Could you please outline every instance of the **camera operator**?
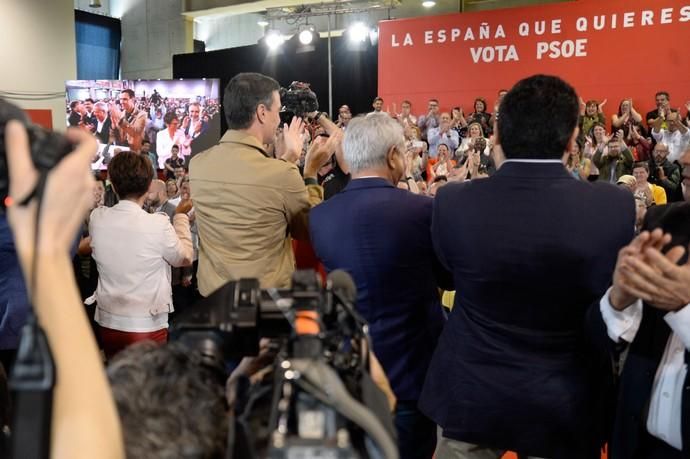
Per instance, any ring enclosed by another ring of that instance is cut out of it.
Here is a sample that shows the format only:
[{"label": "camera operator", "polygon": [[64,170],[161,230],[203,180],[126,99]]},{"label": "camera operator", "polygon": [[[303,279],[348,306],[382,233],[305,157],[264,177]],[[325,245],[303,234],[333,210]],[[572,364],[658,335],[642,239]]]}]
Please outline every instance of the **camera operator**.
[{"label": "camera operator", "polygon": [[218,145],[195,156],[190,163],[190,182],[195,201],[200,241],[198,277],[200,294],[206,296],[230,280],[255,277],[259,279],[262,287],[288,287],[295,263],[290,238],[308,240],[308,215],[311,208],[323,200],[323,189],[316,183],[317,171],[326,161],[331,153],[324,148],[311,149],[305,160],[304,179],[295,164],[302,152],[304,123],[300,118],[293,118],[289,126],[285,124],[282,131],[282,156],[277,160],[269,157],[264,146],[275,143],[281,105],[278,82],[259,73],[242,73],[235,76],[226,87],[223,103],[229,128]]},{"label": "camera operator", "polygon": [[[37,201],[31,198],[28,205],[9,205],[8,218],[13,231],[16,249],[32,299],[34,310],[47,336],[56,366],[56,382],[53,401],[52,422],[51,457],[86,458],[124,458],[124,452],[120,425],[98,351],[76,287],[69,251],[86,213],[92,203],[93,178],[90,172],[90,164],[96,149],[96,142],[89,133],[76,131],[68,132],[68,137],[76,146],[76,150],[60,162],[48,175],[44,191],[40,222],[36,227]],[[6,142],[10,181],[9,195],[14,202],[21,202],[36,185],[39,175],[31,161],[27,133],[19,122],[13,121],[6,125]],[[34,273],[37,284],[31,285],[35,261],[36,265]]]}]

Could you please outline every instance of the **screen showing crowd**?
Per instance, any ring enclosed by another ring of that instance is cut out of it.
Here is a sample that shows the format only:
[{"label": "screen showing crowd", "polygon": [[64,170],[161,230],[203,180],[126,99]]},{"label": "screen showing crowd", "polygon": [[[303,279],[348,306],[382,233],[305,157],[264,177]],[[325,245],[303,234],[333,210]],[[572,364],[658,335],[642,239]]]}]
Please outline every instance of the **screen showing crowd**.
[{"label": "screen showing crowd", "polygon": [[99,143],[98,153],[92,164],[93,170],[105,170],[112,156],[122,151],[132,150],[148,155],[157,169],[165,169],[166,160],[187,165],[191,156],[216,144],[220,137],[219,79],[194,79],[190,80],[72,80],[66,82],[66,125],[83,128],[93,133]]}]

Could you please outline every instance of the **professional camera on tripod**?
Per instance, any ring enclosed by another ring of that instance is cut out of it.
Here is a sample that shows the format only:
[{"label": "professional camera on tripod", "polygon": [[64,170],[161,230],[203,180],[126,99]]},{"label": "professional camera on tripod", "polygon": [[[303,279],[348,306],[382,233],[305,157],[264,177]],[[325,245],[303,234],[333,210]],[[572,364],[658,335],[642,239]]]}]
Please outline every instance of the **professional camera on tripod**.
[{"label": "professional camera on tripod", "polygon": [[331,272],[325,291],[314,271],[296,271],[291,290],[260,290],[257,279],[244,279],[226,284],[201,302],[185,316],[179,318],[171,336],[194,349],[199,349],[212,364],[232,358],[259,354],[259,339],[270,338],[275,352],[269,377],[238,395],[235,409],[237,422],[231,422],[227,449],[229,458],[235,452],[244,458],[259,457],[282,458],[397,458],[398,454],[390,409],[384,393],[374,384],[369,372],[369,347],[367,325],[354,308],[356,289],[350,275],[343,271]]}]

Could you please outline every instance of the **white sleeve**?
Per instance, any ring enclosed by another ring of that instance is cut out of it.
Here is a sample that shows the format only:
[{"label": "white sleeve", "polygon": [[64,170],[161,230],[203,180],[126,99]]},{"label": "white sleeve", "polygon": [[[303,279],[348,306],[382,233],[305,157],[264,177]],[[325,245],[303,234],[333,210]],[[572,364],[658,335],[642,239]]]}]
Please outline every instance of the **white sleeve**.
[{"label": "white sleeve", "polygon": [[635,303],[623,310],[619,311],[612,307],[609,299],[611,288],[609,289],[600,301],[600,309],[602,316],[607,328],[607,333],[610,339],[617,343],[622,339],[629,343],[633,341],[639,328],[642,318],[642,312],[643,310],[642,301],[638,299]]},{"label": "white sleeve", "polygon": [[171,266],[176,267],[188,266],[192,264],[193,252],[189,220],[186,214],[174,214],[172,226],[167,215],[161,214],[160,217],[164,222],[163,241],[163,257]]},{"label": "white sleeve", "polygon": [[667,313],[664,317],[664,319],[673,331],[682,341],[686,349],[690,349],[690,303],[677,311]]}]

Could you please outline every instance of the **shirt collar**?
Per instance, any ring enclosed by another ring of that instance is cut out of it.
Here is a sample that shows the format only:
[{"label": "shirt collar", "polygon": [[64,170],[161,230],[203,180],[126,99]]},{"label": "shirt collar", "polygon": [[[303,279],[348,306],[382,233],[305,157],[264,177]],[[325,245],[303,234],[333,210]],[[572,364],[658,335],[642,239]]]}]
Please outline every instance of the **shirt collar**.
[{"label": "shirt collar", "polygon": [[242,144],[256,149],[260,151],[264,156],[268,156],[268,154],[264,148],[263,144],[255,137],[243,131],[229,129],[222,137],[220,141],[222,143],[233,143]]},{"label": "shirt collar", "polygon": [[542,164],[557,163],[562,164],[562,161],[559,159],[507,159],[503,161],[503,164],[512,162],[515,163],[529,163]]}]

